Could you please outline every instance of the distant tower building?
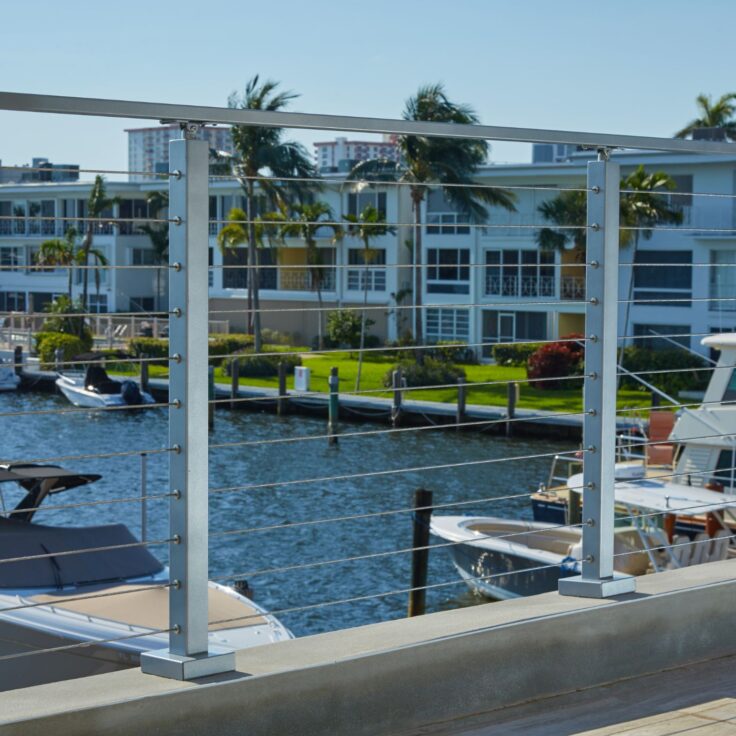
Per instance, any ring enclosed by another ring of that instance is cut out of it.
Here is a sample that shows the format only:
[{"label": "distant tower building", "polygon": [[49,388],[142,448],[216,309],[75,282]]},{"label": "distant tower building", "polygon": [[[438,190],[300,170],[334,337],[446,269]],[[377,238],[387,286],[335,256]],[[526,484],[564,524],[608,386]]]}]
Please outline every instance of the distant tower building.
[{"label": "distant tower building", "polygon": [[32,159],[30,167],[26,164],[19,167],[0,169],[0,184],[35,182],[70,182],[79,180],[79,164],[53,164],[46,158],[37,157]]},{"label": "distant tower building", "polygon": [[569,161],[574,154],[580,151],[580,147],[569,144],[534,143],[532,147],[532,163],[563,163]]},{"label": "distant tower building", "polygon": [[[180,126],[176,123],[154,127],[134,129],[126,129],[128,136],[128,169],[132,172],[140,172],[163,173],[169,171],[169,142],[182,137]],[[226,152],[233,153],[233,146],[229,127],[203,126],[199,129],[198,138],[208,141],[210,148]],[[151,181],[151,178],[142,173],[129,174],[129,181]]]},{"label": "distant tower building", "polygon": [[314,142],[315,156],[315,164],[319,171],[323,173],[348,172],[354,165],[360,161],[379,158],[398,161],[400,157],[396,135],[383,134],[381,141],[351,141],[341,136],[330,142]]}]

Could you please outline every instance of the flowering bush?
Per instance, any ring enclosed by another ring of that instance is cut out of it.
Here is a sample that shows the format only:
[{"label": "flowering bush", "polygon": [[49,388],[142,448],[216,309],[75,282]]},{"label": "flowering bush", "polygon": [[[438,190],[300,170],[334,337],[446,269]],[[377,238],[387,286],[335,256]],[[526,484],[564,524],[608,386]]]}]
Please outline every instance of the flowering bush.
[{"label": "flowering bush", "polygon": [[568,388],[572,383],[561,380],[551,380],[573,375],[581,375],[584,367],[584,343],[575,340],[582,339],[582,335],[572,334],[562,337],[560,342],[548,343],[540,346],[529,358],[527,364],[527,377],[532,380],[531,385],[536,388],[547,389]]}]

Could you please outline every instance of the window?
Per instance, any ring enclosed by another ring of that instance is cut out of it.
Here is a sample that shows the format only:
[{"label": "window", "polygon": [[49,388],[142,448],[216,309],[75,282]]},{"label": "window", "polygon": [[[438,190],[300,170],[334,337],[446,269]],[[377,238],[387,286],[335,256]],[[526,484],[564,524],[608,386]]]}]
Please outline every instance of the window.
[{"label": "window", "polygon": [[[502,311],[498,310],[483,310],[483,343],[547,340],[547,312]],[[484,345],[484,355],[489,358],[491,354],[490,346]]]},{"label": "window", "polygon": [[709,281],[709,297],[715,301],[709,303],[709,311],[736,311],[736,301],[731,301],[736,294],[736,251],[730,250],[713,250],[710,254]]},{"label": "window", "polygon": [[469,280],[470,270],[469,266],[470,254],[469,249],[431,248],[427,250],[427,293],[469,294]]},{"label": "window", "polygon": [[208,251],[208,287],[211,288],[213,287],[214,279],[214,273],[212,268],[213,264],[213,248],[209,246]]},{"label": "window", "polygon": [[348,290],[359,291],[386,291],[386,269],[381,267],[386,265],[386,249],[371,249],[367,262],[368,268],[361,268],[366,265],[365,249],[348,249],[348,264],[359,268],[348,268]]},{"label": "window", "polygon": [[0,270],[9,270],[7,271],[18,270],[23,264],[23,249],[19,247],[0,247]]},{"label": "window", "polygon": [[469,336],[469,310],[463,309],[430,308],[426,310],[426,338],[429,343],[442,341],[463,342],[467,343]]},{"label": "window", "polygon": [[89,311],[93,313],[108,313],[108,300],[106,294],[100,294],[92,293],[88,295]]},{"label": "window", "polygon": [[723,397],[723,401],[736,401],[736,370],[733,370],[730,377]]},{"label": "window", "polygon": [[[676,337],[676,335],[689,335],[691,330],[690,325],[674,325],[640,324],[633,324],[633,336],[642,338],[634,341],[633,344],[641,348],[655,350],[677,349],[675,343],[679,344],[686,348],[690,347],[690,337]],[[661,339],[668,336],[669,340]]]},{"label": "window", "polygon": [[487,250],[485,256],[485,296],[493,295],[521,297],[555,296],[555,255],[551,250],[505,250]]},{"label": "window", "polygon": [[736,465],[734,451],[730,450],[722,450],[719,454],[718,461],[711,480],[730,487],[734,485],[734,481],[736,472]]},{"label": "window", "polygon": [[225,249],[223,256],[223,288],[228,289],[247,289],[247,273],[248,253],[246,248],[237,248],[235,249]]},{"label": "window", "polygon": [[156,260],[155,257],[155,252],[149,248],[132,248],[132,265],[155,265]]},{"label": "window", "polygon": [[26,296],[24,292],[0,292],[0,311],[26,311]]},{"label": "window", "polygon": [[348,193],[348,214],[357,217],[364,211],[367,206],[372,206],[379,212],[379,218],[386,219],[386,206],[387,196],[385,192],[367,191],[354,192]]},{"label": "window", "polygon": [[12,211],[12,203],[9,201],[0,201],[0,235],[10,235],[12,232],[12,222],[10,219]]},{"label": "window", "polygon": [[[691,307],[690,302],[680,300],[692,298],[692,251],[640,250],[635,255],[635,264],[666,264],[668,265],[634,266],[634,302],[647,304],[647,300],[664,300],[656,302],[656,306],[668,306]],[[664,301],[668,296],[678,300],[670,302]]]},{"label": "window", "polygon": [[441,189],[428,192],[427,201],[427,224],[426,231],[427,235],[444,235],[469,234],[468,215],[459,212],[457,208],[448,201]]},{"label": "window", "polygon": [[[131,297],[129,304],[130,311],[135,312],[141,312],[150,313],[155,310],[155,301],[154,297],[146,296],[142,296],[140,297]],[[106,309],[99,311],[107,311]]]}]

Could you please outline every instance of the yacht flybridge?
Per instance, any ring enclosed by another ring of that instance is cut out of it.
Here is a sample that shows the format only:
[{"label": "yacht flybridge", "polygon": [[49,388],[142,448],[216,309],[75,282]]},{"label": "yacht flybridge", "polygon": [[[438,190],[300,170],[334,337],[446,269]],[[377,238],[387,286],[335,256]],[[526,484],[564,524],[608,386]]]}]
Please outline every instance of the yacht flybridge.
[{"label": "yacht flybridge", "polygon": [[[81,527],[59,527],[36,524],[32,521],[41,504],[50,496],[98,481],[99,475],[73,473],[54,465],[0,465],[0,499],[5,514],[0,515],[0,659],[21,653],[40,652],[13,659],[13,667],[3,669],[0,690],[4,690],[136,666],[141,652],[168,647],[168,608],[168,571],[135,537],[124,524]],[[209,613],[212,621],[232,621],[210,627],[209,643],[238,649],[290,638],[292,634],[277,620],[247,598],[228,587],[209,582]],[[18,485],[24,494],[12,510],[7,510],[5,484]],[[44,653],[39,651],[80,643],[90,644],[84,647]]]},{"label": "yacht flybridge", "polygon": [[[639,457],[616,463],[614,491],[617,519],[614,537],[614,568],[621,573],[636,574],[724,559],[736,555],[736,352],[736,333],[709,335],[701,344],[722,351],[700,407],[682,409],[664,442],[653,444],[651,438],[633,439],[633,443],[646,451]],[[532,496],[533,521],[517,521],[492,517],[432,516],[431,532],[449,543],[454,565],[471,588],[491,598],[510,598],[555,590],[559,579],[581,573],[582,533],[574,524],[580,520],[580,491],[583,487],[582,460],[573,457],[557,456],[548,483]],[[557,468],[566,463],[570,472],[560,478]],[[628,438],[623,456],[631,455],[632,439]],[[675,417],[671,412],[659,412],[665,418]]]}]

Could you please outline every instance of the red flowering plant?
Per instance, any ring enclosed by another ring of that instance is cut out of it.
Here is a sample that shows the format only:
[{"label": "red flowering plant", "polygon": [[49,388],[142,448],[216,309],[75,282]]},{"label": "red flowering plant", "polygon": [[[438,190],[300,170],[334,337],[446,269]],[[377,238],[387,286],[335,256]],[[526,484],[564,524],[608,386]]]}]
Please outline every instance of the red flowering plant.
[{"label": "red flowering plant", "polygon": [[561,337],[560,341],[543,344],[530,356],[527,362],[527,376],[531,381],[530,385],[535,388],[546,389],[568,388],[572,383],[564,380],[557,380],[569,376],[582,375],[584,368],[584,347],[583,336],[579,334],[570,334]]}]

